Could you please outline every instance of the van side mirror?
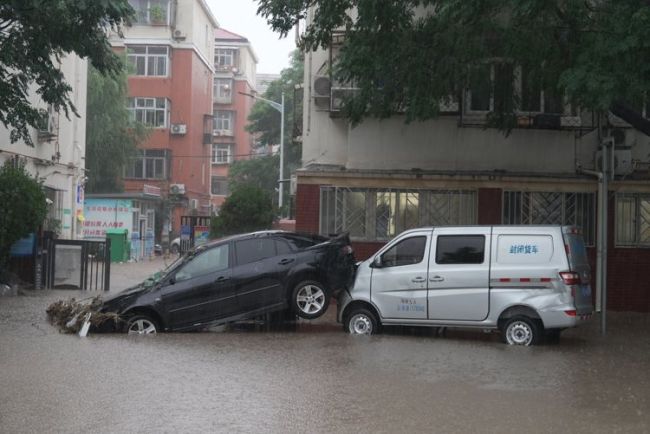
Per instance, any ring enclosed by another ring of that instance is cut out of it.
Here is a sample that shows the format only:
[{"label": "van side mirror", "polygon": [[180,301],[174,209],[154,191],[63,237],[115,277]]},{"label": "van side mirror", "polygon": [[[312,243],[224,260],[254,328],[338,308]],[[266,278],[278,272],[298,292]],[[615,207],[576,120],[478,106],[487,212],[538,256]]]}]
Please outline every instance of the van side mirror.
[{"label": "van side mirror", "polygon": [[382,268],[383,266],[383,264],[381,256],[376,256],[372,262],[371,265],[372,268]]}]

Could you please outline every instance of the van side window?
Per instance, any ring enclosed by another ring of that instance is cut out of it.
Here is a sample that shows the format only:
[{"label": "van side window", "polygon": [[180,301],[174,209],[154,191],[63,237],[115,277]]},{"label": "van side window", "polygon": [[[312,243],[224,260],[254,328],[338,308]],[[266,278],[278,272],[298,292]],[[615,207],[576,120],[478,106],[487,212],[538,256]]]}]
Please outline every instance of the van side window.
[{"label": "van side window", "polygon": [[385,252],[382,256],[382,262],[385,267],[408,265],[420,263],[423,260],[426,243],[426,236],[417,236],[402,240]]},{"label": "van side window", "polygon": [[480,264],[484,262],[485,236],[481,235],[459,236],[454,235],[450,236],[437,236],[436,261],[437,264]]}]

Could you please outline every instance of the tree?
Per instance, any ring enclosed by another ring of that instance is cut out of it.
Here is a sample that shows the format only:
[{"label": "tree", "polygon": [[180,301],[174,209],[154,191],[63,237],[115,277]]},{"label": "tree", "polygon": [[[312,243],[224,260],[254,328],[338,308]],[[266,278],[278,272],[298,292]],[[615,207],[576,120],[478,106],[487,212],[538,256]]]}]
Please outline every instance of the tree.
[{"label": "tree", "polygon": [[278,155],[263,156],[246,160],[237,160],[231,166],[228,173],[229,181],[229,188],[231,192],[243,185],[252,185],[266,192],[269,197],[274,197],[278,179],[279,159]]},{"label": "tree", "polygon": [[88,58],[94,67],[103,73],[118,74],[122,68],[120,59],[112,51],[107,38],[107,30],[111,29],[119,33],[122,22],[129,25],[134,12],[127,0],[47,0],[3,0],[0,4],[0,122],[11,131],[10,135],[12,143],[22,138],[28,145],[33,145],[28,126],[38,128],[42,118],[41,112],[30,104],[29,97],[34,90],[40,99],[58,112],[77,115],[77,111],[69,97],[71,89],[58,66],[62,56],[71,53]]},{"label": "tree", "polygon": [[210,236],[215,237],[270,228],[274,217],[274,212],[272,202],[270,198],[266,192],[259,188],[251,185],[241,185],[229,195],[221,208],[218,216],[212,219],[211,226]]},{"label": "tree", "polygon": [[[293,140],[292,133],[295,119],[301,117],[301,113],[295,113],[294,94],[296,85],[303,84],[304,58],[301,52],[297,50],[291,54],[290,66],[282,71],[280,78],[271,82],[263,97],[273,101],[280,102],[283,91],[285,98],[285,117],[284,154],[285,173],[290,173],[301,166],[301,151],[300,143]],[[249,132],[259,135],[259,143],[263,146],[280,143],[280,113],[267,103],[258,101],[253,107],[248,118],[249,123],[246,128]],[[272,191],[277,187],[278,171],[276,167],[275,172],[275,179],[272,184]],[[281,178],[286,179],[286,175]]]},{"label": "tree", "polygon": [[[385,118],[403,112],[407,121],[431,119],[439,114],[442,102],[459,95],[489,63],[498,65],[505,78],[519,68],[550,94],[564,96],[575,107],[598,112],[611,111],[650,136],[650,122],[642,118],[638,109],[650,90],[650,49],[646,35],[650,22],[650,0],[497,0],[489,1],[467,0],[346,0],[334,2],[326,0],[259,0],[258,14],[266,18],[273,29],[286,36],[297,21],[306,17],[308,8],[314,8],[313,19],[307,26],[301,40],[301,49],[312,50],[330,45],[334,33],[342,29],[346,34],[332,69],[333,78],[340,83],[353,83],[359,90],[345,99],[343,113],[354,124],[367,117]],[[508,130],[512,125],[514,113],[523,103],[525,91],[518,94],[506,78],[493,91],[501,97],[489,117],[498,127]],[[350,9],[356,9],[357,15],[349,15]]]},{"label": "tree", "polygon": [[0,203],[7,204],[0,214],[0,269],[7,264],[11,246],[17,241],[38,229],[45,219],[47,212],[46,198],[40,180],[31,176],[24,168],[24,164],[13,160],[7,160],[0,169]]},{"label": "tree", "polygon": [[141,123],[132,121],[125,104],[127,96],[127,76],[124,70],[113,75],[102,75],[95,67],[89,67],[88,82],[87,113],[86,158],[86,167],[89,172],[89,180],[85,188],[89,193],[112,192],[119,192],[123,190],[120,179],[124,165],[135,152],[138,144],[147,137],[149,130]]}]

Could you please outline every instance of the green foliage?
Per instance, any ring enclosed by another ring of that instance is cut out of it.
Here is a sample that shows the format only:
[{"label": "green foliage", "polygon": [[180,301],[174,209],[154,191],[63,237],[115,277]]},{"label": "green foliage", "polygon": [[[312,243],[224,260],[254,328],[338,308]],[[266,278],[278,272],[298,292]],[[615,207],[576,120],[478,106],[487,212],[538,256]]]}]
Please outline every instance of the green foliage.
[{"label": "green foliage", "polygon": [[[542,78],[545,89],[558,95],[566,95],[572,105],[588,110],[600,111],[609,110],[624,102],[634,102],[650,92],[650,63],[642,60],[650,58],[650,46],[646,32],[650,25],[650,3],[646,0],[494,0],[490,1],[474,0],[259,0],[258,14],[266,18],[273,29],[285,35],[290,32],[297,20],[306,17],[308,8],[314,7],[313,19],[306,27],[300,46],[307,51],[329,46],[334,31],[345,29],[345,39],[332,69],[334,79],[340,83],[353,83],[359,90],[345,102],[343,113],[354,124],[367,117],[384,118],[403,111],[407,121],[435,118],[440,112],[440,102],[452,96],[457,98],[471,83],[472,71],[489,63],[521,67]],[[521,104],[520,95],[512,95],[512,103],[496,107],[489,119],[507,131],[511,126],[514,112]],[[351,8],[358,12],[354,17],[349,15]]]},{"label": "green foliage", "polygon": [[122,169],[130,157],[135,153],[138,143],[145,140],[150,130],[142,124],[131,120],[125,103],[127,96],[127,76],[124,70],[112,75],[102,75],[96,68],[90,67],[88,77],[86,155],[86,164],[89,179],[86,187],[87,193],[120,192],[124,189],[120,182]]},{"label": "green foliage", "polygon": [[274,197],[279,174],[279,155],[254,158],[247,160],[236,160],[230,167],[228,175],[229,181],[229,190],[234,191],[244,185],[251,185],[265,191],[269,197]]},{"label": "green foliage", "polygon": [[8,159],[0,169],[0,203],[5,204],[4,210],[0,214],[0,267],[8,262],[10,247],[17,241],[38,229],[45,219],[47,212],[46,197],[40,181],[29,174],[25,169],[23,164]]},{"label": "green foliage", "polygon": [[58,66],[59,62],[64,55],[75,53],[82,58],[87,57],[95,68],[103,73],[118,74],[122,69],[120,60],[112,51],[107,38],[107,30],[112,29],[119,32],[122,23],[129,24],[134,12],[127,0],[3,0],[0,5],[0,122],[10,129],[12,142],[22,139],[29,145],[33,145],[28,126],[37,128],[41,119],[38,109],[32,107],[29,99],[35,86],[38,97],[56,111],[76,115],[77,111],[69,97],[71,89]]},{"label": "green foliage", "polygon": [[252,185],[245,184],[238,187],[227,198],[221,208],[218,216],[213,218],[211,224],[210,236],[214,238],[239,233],[266,229],[270,228],[274,217],[274,212],[271,199],[265,191]]}]

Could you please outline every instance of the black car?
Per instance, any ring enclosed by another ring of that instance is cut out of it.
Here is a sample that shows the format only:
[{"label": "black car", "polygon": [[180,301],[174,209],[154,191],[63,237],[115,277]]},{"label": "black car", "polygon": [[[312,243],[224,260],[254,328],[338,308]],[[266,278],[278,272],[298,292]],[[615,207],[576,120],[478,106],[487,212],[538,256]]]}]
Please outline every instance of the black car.
[{"label": "black car", "polygon": [[354,278],[355,262],[347,233],[332,238],[281,231],[263,231],[221,239],[195,248],[172,264],[164,271],[136,286],[125,290],[104,301],[100,312],[116,313],[124,320],[122,329],[130,333],[146,334],[161,331],[182,331],[255,317],[267,313],[290,308],[300,317],[311,319],[324,315],[331,298],[338,290],[348,287]]}]

